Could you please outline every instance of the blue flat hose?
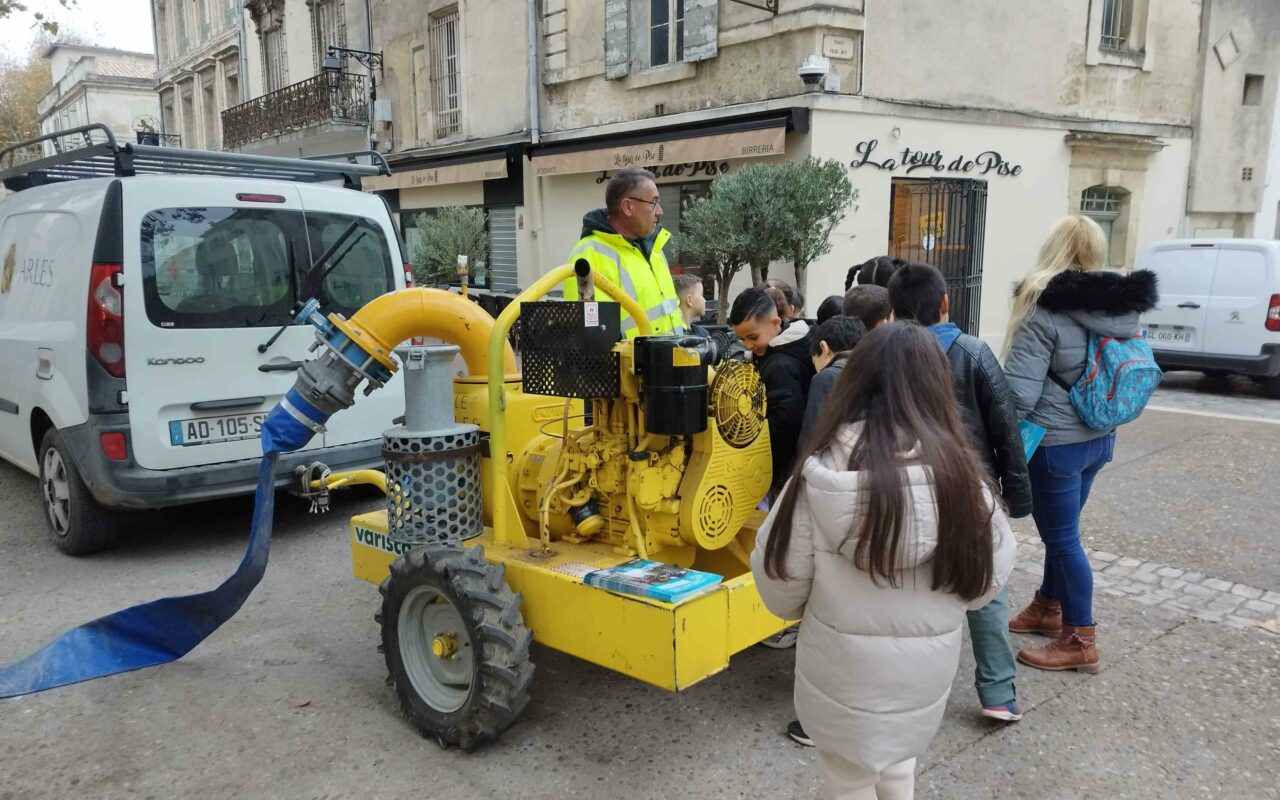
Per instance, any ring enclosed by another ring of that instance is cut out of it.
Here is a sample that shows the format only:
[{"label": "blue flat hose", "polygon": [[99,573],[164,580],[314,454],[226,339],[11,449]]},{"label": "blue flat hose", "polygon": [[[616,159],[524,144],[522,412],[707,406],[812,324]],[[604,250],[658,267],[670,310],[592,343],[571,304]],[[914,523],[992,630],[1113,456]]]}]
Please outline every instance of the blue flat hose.
[{"label": "blue flat hose", "polygon": [[187,654],[237,613],[263,576],[267,565],[271,539],[274,504],[274,470],[279,453],[299,449],[311,439],[314,429],[298,420],[298,413],[319,425],[328,418],[293,392],[270,412],[262,428],[263,455],[260,465],[253,520],[246,552],[236,571],[214,590],[198,594],[164,598],[121,610],[74,628],[30,656],[0,670],[0,698],[9,698],[171,662]]}]

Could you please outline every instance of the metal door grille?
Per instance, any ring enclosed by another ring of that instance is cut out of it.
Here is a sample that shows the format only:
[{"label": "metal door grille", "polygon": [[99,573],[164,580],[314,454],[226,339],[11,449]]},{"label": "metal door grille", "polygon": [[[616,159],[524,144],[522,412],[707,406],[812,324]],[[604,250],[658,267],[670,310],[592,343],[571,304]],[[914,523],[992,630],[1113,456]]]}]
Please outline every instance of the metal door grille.
[{"label": "metal door grille", "polygon": [[457,10],[431,18],[429,33],[431,45],[433,98],[435,122],[435,138],[444,138],[458,133],[460,129],[460,84],[458,47],[459,43],[459,16]]},{"label": "metal door grille", "polygon": [[495,291],[513,292],[518,290],[518,283],[516,249],[516,215],[514,206],[494,206],[489,209],[488,228],[490,243],[488,270],[489,288]]},{"label": "metal door grille", "polygon": [[944,179],[925,180],[895,179],[892,183],[889,254],[906,260],[930,264],[938,268],[947,279],[951,320],[965,332],[974,335],[978,333],[981,301],[987,190],[986,183],[978,180]]}]

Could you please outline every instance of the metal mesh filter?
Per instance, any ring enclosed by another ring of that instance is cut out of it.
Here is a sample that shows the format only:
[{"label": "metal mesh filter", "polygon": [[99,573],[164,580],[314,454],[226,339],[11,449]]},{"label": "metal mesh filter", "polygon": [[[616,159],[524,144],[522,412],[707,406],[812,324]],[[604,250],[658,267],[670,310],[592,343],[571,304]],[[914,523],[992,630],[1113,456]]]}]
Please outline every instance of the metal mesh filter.
[{"label": "metal mesh filter", "polygon": [[458,425],[450,431],[431,435],[410,435],[402,429],[389,430],[383,437],[383,455],[386,462],[388,513],[388,537],[395,541],[416,544],[440,543],[453,544],[481,534],[483,529],[482,500],[480,489],[480,434],[475,425]]},{"label": "metal mesh filter", "polygon": [[[610,350],[622,337],[620,331],[620,308],[617,303],[541,302],[521,304],[521,343],[523,391],[528,394],[589,399],[617,397],[620,393],[619,357]],[[590,326],[586,306],[594,306]]]}]

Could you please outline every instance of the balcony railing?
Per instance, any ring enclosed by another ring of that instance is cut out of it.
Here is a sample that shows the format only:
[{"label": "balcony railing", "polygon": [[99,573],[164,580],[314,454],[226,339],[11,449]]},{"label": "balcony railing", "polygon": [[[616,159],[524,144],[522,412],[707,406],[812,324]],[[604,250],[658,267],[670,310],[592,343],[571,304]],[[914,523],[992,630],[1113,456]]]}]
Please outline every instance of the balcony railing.
[{"label": "balcony railing", "polygon": [[137,144],[149,145],[167,147],[181,147],[181,136],[178,134],[167,134],[150,131],[135,130]]},{"label": "balcony railing", "polygon": [[224,148],[231,149],[248,143],[329,122],[367,124],[369,111],[365,76],[351,73],[323,73],[221,112]]}]

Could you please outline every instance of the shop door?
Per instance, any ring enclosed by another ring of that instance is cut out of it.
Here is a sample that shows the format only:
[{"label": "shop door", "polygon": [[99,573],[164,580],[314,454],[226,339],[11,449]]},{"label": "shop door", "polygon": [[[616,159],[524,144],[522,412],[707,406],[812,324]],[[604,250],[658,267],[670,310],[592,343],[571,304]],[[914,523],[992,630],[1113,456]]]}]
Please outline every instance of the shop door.
[{"label": "shop door", "polygon": [[949,179],[893,179],[892,188],[888,254],[910,261],[926,263],[937,267],[947,279],[951,320],[967,333],[977,336],[981,298],[987,188],[984,181]]},{"label": "shop door", "polygon": [[489,264],[489,289],[499,292],[513,292],[518,290],[518,281],[516,247],[516,214],[514,206],[490,206],[488,210],[488,228],[490,241]]}]

